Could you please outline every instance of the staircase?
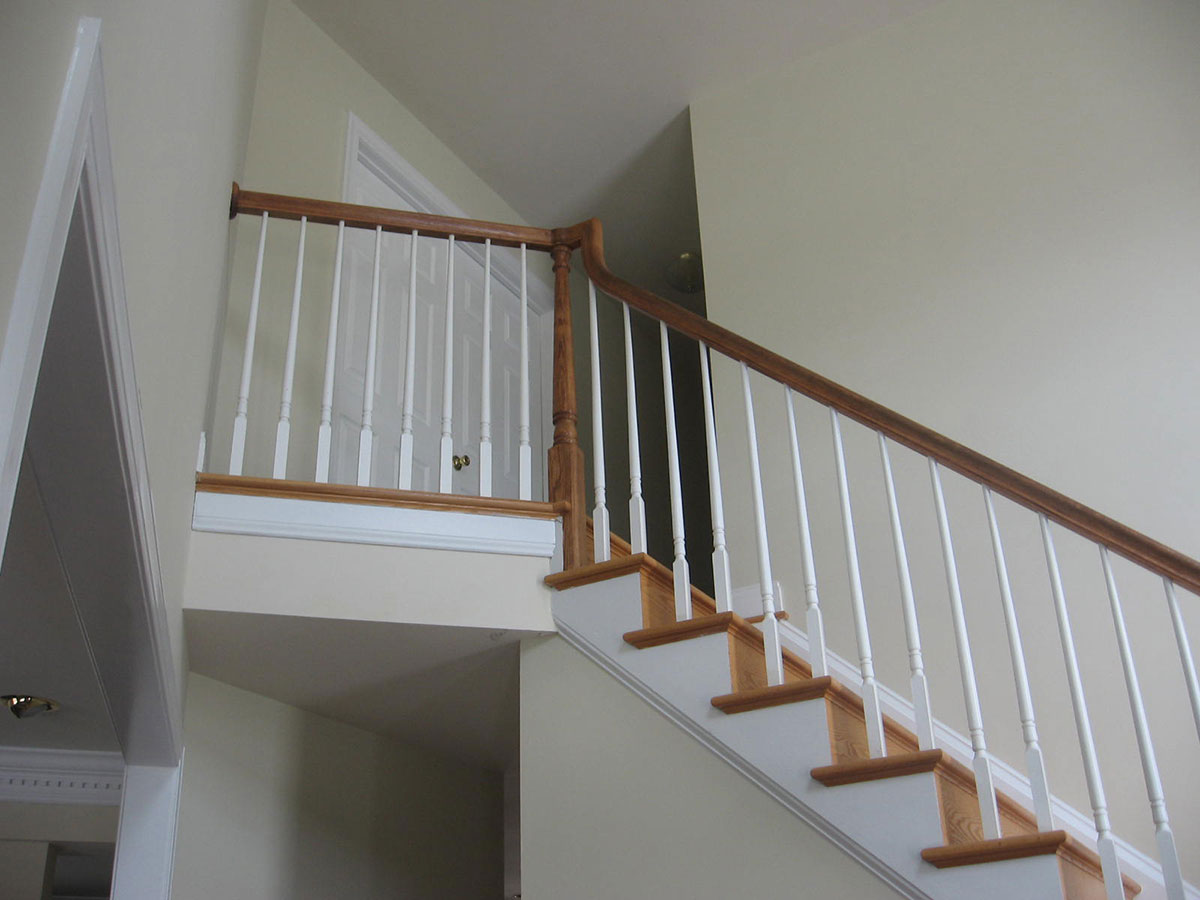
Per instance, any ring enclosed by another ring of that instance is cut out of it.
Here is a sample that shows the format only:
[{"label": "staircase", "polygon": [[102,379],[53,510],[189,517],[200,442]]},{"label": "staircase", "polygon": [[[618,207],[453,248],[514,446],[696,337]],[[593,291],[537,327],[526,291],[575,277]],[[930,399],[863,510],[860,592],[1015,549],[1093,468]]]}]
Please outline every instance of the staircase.
[{"label": "staircase", "polygon": [[[1200,592],[1200,562],[729,330],[615,276],[606,266],[599,221],[552,229],[452,218],[240,190],[235,184],[230,214],[256,216],[258,239],[243,351],[236,399],[229,397],[229,476],[246,481],[253,468],[279,488],[300,462],[324,491],[335,450],[356,469],[357,490],[387,494],[369,501],[445,509],[465,450],[480,461],[476,507],[561,520],[554,614],[563,635],[624,683],[901,893],[913,897],[1131,898],[1200,899],[1184,879],[1181,861],[1198,804],[1192,722],[1200,734],[1200,683],[1185,623]],[[477,433],[455,417],[464,389],[455,379],[454,259],[479,266],[486,324],[493,283],[510,287],[521,370],[497,375],[487,361],[496,328],[467,333],[457,360],[483,398]],[[375,233],[368,309],[362,409],[334,409],[338,310],[354,280],[342,278],[344,231]],[[296,379],[305,249],[308,225],[337,228],[337,242],[314,261],[318,272],[332,273],[323,378]],[[254,355],[263,273],[281,266],[266,250],[268,221],[299,221],[289,330],[265,345],[287,349],[273,360]],[[553,274],[552,443],[538,447],[526,259],[542,255]],[[434,340],[416,345],[419,260],[431,250],[445,263],[444,352],[438,359]],[[661,425],[666,445],[666,468],[644,479],[667,495],[653,513],[652,533],[672,538],[669,565],[650,559],[641,444]],[[578,403],[570,269],[576,258],[586,275],[591,414]],[[703,426],[679,427],[672,363],[699,365]],[[926,656],[935,675],[961,686],[965,725],[938,733]],[[492,428],[491,385],[515,382],[515,434]],[[431,371],[443,370],[440,444],[425,446],[412,423],[423,416],[434,438]],[[887,650],[903,653],[909,689],[901,699],[876,676]],[[878,446],[874,517],[864,516],[864,456],[854,440]],[[709,516],[685,521],[685,475],[708,484]],[[382,258],[398,252],[408,257],[409,291],[381,283]],[[624,422],[605,433],[605,396],[624,369]],[[795,595],[805,653],[792,648],[777,579]],[[1134,806],[1153,823],[1154,858],[1145,832],[1132,844],[1117,838]],[[263,381],[280,386],[277,423],[253,421]],[[744,618],[735,612],[733,576],[755,588],[762,615]],[[372,423],[378,396],[402,411],[397,441]],[[516,496],[493,499],[492,455],[510,467]],[[379,346],[392,353],[402,384],[375,382]],[[661,390],[661,421],[639,421],[642,394]],[[389,300],[405,334],[382,335],[381,303]],[[1178,842],[1166,807],[1172,789],[1185,813]],[[713,595],[695,589],[691,573],[712,562]],[[1003,700],[1006,720],[988,740],[983,721]],[[828,613],[842,617],[843,633],[828,647],[824,622]],[[610,524],[628,508],[629,543],[614,537]],[[531,462],[546,451],[545,503]],[[823,599],[830,557],[846,567]],[[912,714],[902,724],[883,713],[899,702]],[[997,781],[1026,790],[1020,802],[995,788]],[[1010,760],[1025,756],[1021,774],[996,757],[997,745]],[[1002,743],[1013,727],[1019,720],[1020,750]],[[416,469],[438,490],[413,491]],[[293,431],[293,412],[302,408],[313,421]],[[590,419],[591,447],[580,440],[580,416]],[[202,438],[197,470],[213,473]],[[1057,800],[1047,771],[1076,806]],[[941,568],[945,585],[930,585],[929,571]],[[662,375],[661,385],[638,381],[647,371]],[[694,540],[711,525],[711,546]],[[512,273],[496,275],[507,253]]]},{"label": "staircase", "polygon": [[[676,622],[672,571],[614,536],[611,560],[548,576],[546,582],[558,590],[552,611],[563,637],[903,894],[923,898],[1044,898],[1090,900],[1106,896],[1100,856],[1060,830],[1039,833],[1034,814],[1003,794],[997,796],[1004,836],[984,840],[974,773],[939,749],[920,751],[915,734],[885,717],[887,756],[870,758],[862,697],[829,676],[813,677],[808,662],[784,649],[785,682],[768,686],[764,638],[756,623],[731,612],[717,613],[715,600],[692,586],[692,618]],[[1133,899],[1142,888],[1127,876],[1122,879],[1123,896]]]}]

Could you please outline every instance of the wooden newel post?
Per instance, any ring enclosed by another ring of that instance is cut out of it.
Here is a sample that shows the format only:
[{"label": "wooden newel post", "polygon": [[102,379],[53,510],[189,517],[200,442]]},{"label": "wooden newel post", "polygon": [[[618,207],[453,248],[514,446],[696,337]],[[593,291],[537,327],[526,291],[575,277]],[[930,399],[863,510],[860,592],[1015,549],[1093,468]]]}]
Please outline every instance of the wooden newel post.
[{"label": "wooden newel post", "polygon": [[556,244],[552,250],[555,291],[553,357],[553,444],[548,452],[549,500],[553,502],[566,501],[570,506],[563,518],[563,567],[566,571],[590,563],[585,518],[585,480],[584,455],[578,441],[578,422],[569,277],[571,248],[564,244]]}]

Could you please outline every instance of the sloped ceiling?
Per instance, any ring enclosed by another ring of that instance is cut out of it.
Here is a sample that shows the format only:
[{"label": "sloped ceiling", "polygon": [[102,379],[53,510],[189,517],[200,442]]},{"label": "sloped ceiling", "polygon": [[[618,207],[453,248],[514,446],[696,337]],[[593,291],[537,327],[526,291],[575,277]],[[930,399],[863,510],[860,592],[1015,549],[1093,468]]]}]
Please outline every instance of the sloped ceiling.
[{"label": "sloped ceiling", "polygon": [[931,6],[936,0],[763,0],[735,3],[718,0],[610,0],[600,3],[577,0],[521,0],[486,3],[463,0],[296,0],[302,9],[532,224],[558,227],[596,215],[605,221],[608,263],[619,274],[677,300],[660,275],[667,262],[682,251],[700,249],[688,112],[691,100]]}]

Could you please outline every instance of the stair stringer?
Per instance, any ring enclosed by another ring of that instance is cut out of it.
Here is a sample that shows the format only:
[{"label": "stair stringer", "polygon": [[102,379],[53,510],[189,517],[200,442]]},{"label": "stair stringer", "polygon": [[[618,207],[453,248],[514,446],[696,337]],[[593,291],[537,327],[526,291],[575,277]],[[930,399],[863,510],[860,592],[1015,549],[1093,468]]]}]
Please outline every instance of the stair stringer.
[{"label": "stair stringer", "polygon": [[562,637],[649,704],[895,890],[914,900],[1010,900],[1014,895],[1033,900],[1062,900],[1062,889],[1056,857],[1044,856],[939,870],[921,860],[920,850],[944,843],[933,773],[924,773],[826,789],[810,777],[810,769],[833,762],[824,700],[817,700],[767,708],[731,716],[712,708],[710,698],[730,692],[729,643],[724,632],[641,650],[624,642],[622,634],[640,625],[642,616],[640,576],[634,573],[557,592],[551,609]]}]

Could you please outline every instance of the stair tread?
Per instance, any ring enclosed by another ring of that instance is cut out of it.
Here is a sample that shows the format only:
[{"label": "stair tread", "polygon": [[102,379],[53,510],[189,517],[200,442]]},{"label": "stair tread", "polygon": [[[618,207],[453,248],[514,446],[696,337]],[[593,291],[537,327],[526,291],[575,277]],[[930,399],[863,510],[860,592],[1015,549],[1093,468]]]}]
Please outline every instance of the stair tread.
[{"label": "stair tread", "polygon": [[628,643],[641,649],[731,630],[758,632],[740,616],[731,612],[725,612],[695,617],[666,625],[656,626],[634,630],[624,634],[623,639]]},{"label": "stair tread", "polygon": [[[1014,832],[996,840],[956,839],[948,832],[946,845],[925,849],[921,855],[934,866],[947,867],[1057,853],[1063,866],[1089,879],[1102,879],[1099,858],[1093,849],[1060,831],[1038,832],[1032,812],[1003,792],[997,792],[1004,832]],[[919,751],[915,734],[885,715],[884,724],[890,755],[878,758],[855,758],[867,749],[853,744],[840,749],[843,762],[812,769],[812,777],[829,787],[927,772],[939,774],[939,793],[953,786],[974,794],[974,774],[969,767],[939,750]],[[735,672],[733,692],[711,698],[712,706],[728,714],[821,698],[862,722],[862,698],[853,690],[827,676],[813,678],[807,662],[784,649],[785,684],[762,687],[761,676],[748,680],[755,686],[738,690],[739,678]],[[613,559],[548,576],[544,581],[554,588],[565,589],[638,572],[643,574],[644,621],[661,621],[672,614],[664,590],[673,594],[673,570],[646,554],[633,554],[627,542],[613,535]],[[733,612],[715,613],[716,601],[693,585],[690,593],[695,617],[681,621],[668,621],[628,632],[623,637],[626,642],[641,649],[723,632],[742,645],[763,646],[762,632],[751,623],[763,617],[745,618]],[[1122,876],[1127,899],[1139,893],[1141,887],[1127,876]],[[653,619],[645,604],[647,596],[656,596]],[[959,837],[967,837],[967,831],[960,829]]]},{"label": "stair tread", "polygon": [[945,760],[943,751],[934,749],[834,764],[811,769],[811,777],[827,786],[842,785],[929,772],[933,772]]},{"label": "stair tread", "polygon": [[953,867],[1042,855],[1057,854],[1069,839],[1065,831],[1057,830],[983,840],[958,843],[929,848],[922,851],[921,855],[923,859],[939,868]]},{"label": "stair tread", "polygon": [[712,706],[728,714],[733,714],[785,704],[823,698],[833,687],[833,679],[828,676],[819,677],[788,682],[783,684],[734,692],[712,698],[711,702]]}]

